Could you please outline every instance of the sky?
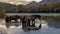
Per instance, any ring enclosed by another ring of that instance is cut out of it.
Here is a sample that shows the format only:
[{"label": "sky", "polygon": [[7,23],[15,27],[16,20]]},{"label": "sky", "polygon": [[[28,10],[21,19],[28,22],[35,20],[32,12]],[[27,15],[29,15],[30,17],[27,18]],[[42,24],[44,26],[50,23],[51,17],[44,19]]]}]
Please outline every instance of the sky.
[{"label": "sky", "polygon": [[32,1],[34,1],[38,2],[43,0],[0,0],[0,2],[4,2],[14,4],[18,5],[19,4],[27,4]]}]

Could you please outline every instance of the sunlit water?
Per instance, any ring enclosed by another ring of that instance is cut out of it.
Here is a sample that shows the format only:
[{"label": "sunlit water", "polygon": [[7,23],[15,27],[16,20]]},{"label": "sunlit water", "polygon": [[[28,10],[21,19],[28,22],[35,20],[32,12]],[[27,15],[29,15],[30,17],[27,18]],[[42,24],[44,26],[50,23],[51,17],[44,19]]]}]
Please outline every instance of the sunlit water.
[{"label": "sunlit water", "polygon": [[60,29],[52,28],[48,27],[48,25],[46,24],[42,24],[42,28],[39,30],[27,32],[25,32],[22,30],[22,26],[21,25],[17,27],[13,26],[11,26],[11,27],[7,29],[5,25],[0,25],[0,31],[4,33],[11,34],[60,34]]},{"label": "sunlit water", "polygon": [[37,31],[34,30],[33,32],[33,30],[29,32],[24,32],[22,29],[22,25],[18,26],[19,27],[14,26],[10,26],[10,28],[6,28],[6,25],[0,25],[0,34],[1,34],[1,32],[4,34],[60,34],[60,27],[59,29],[50,27],[45,23],[43,24],[42,25],[42,26],[40,30],[35,30]]}]

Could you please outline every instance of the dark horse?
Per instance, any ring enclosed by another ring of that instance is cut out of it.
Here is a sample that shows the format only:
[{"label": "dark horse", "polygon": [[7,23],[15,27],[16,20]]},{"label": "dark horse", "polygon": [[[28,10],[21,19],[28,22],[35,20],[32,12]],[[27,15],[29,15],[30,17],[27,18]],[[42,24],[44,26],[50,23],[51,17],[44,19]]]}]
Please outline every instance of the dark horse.
[{"label": "dark horse", "polygon": [[[41,24],[39,25],[39,27],[37,27],[35,26],[35,22],[34,22],[36,18],[39,18],[40,19],[40,15],[25,16],[25,17],[23,17],[23,19],[22,19],[22,27],[24,31],[37,30],[41,29]],[[32,25],[30,23],[32,23]],[[31,22],[31,21],[33,21]],[[33,22],[34,22],[34,23]]]},{"label": "dark horse", "polygon": [[[17,22],[17,19],[22,19],[21,16],[16,15],[14,16],[7,16],[6,19],[6,27],[8,28],[13,25],[18,26],[21,24]],[[13,22],[12,24],[11,20],[15,20],[14,24]]]},{"label": "dark horse", "polygon": [[22,27],[24,31],[31,31],[26,27],[31,25],[30,24],[29,22],[31,21],[27,18],[25,17],[27,16],[23,17],[22,22]]}]

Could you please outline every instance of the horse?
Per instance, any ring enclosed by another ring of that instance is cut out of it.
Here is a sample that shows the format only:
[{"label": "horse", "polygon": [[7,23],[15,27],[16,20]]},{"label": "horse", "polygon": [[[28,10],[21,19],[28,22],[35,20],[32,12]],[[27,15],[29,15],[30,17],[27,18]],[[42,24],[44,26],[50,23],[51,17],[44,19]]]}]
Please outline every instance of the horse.
[{"label": "horse", "polygon": [[[18,26],[20,25],[20,22],[18,23],[17,19],[20,19],[21,21],[22,17],[17,15],[16,15],[14,16],[7,16],[6,19],[6,26],[8,29],[11,25]],[[12,20],[16,21],[12,23],[11,20]]]},{"label": "horse", "polygon": [[[35,20],[37,18],[40,19],[40,16],[37,15],[37,16],[26,16],[23,18],[23,20],[22,20],[23,22],[22,22],[22,27],[25,32],[27,30],[27,31],[30,31],[30,30],[38,30],[41,29],[41,24],[39,25],[39,27],[37,27],[35,26]],[[33,21],[31,22],[31,21]],[[32,23],[30,24],[30,23]],[[31,24],[32,24],[32,25]]]}]

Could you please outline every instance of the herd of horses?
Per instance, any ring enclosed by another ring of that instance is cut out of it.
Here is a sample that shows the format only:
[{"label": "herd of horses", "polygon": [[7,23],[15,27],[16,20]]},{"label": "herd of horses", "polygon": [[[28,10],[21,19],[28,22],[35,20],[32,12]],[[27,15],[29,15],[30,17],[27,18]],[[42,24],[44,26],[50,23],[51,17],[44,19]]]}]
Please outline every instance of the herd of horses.
[{"label": "herd of horses", "polygon": [[[14,25],[19,26],[19,24],[19,23],[23,23],[22,24],[22,27],[24,31],[37,30],[41,29],[41,22],[40,24],[37,28],[35,24],[35,20],[37,17],[40,21],[41,20],[41,16],[40,15],[36,15],[24,16],[20,16],[16,15],[14,16],[7,16],[6,19],[6,25],[9,29],[10,23],[11,25],[11,20],[15,20],[15,22],[13,23],[18,23],[18,24],[16,24]],[[20,19],[21,22],[16,21],[18,20],[16,19]]]}]

